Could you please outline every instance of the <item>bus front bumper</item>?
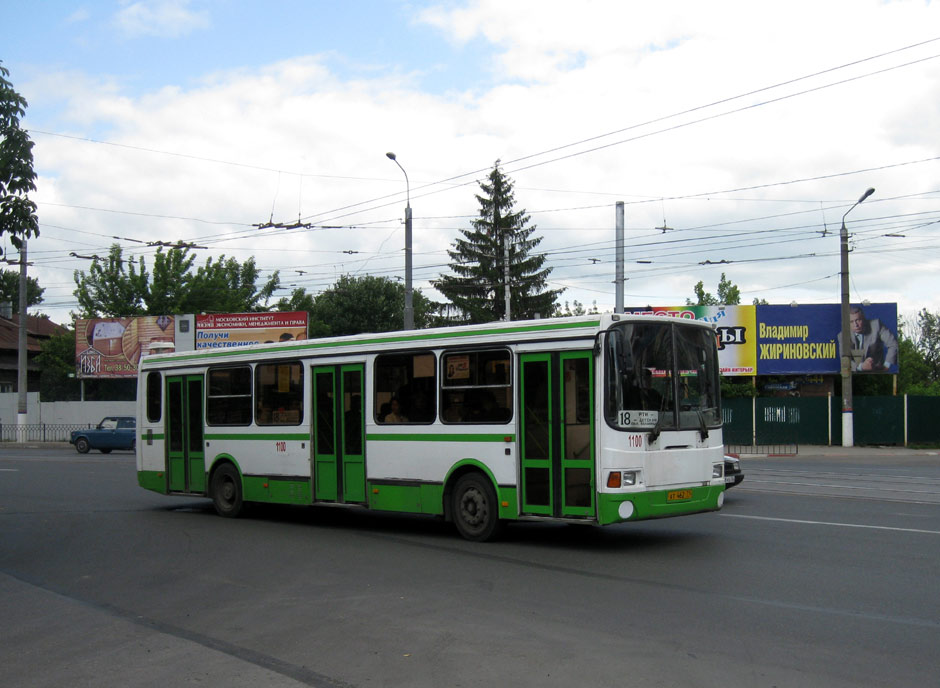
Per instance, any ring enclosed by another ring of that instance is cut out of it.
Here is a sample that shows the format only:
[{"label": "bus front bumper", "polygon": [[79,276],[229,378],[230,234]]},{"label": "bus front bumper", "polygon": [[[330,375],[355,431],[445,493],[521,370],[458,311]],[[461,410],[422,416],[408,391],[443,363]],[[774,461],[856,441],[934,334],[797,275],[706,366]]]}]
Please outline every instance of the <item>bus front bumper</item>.
[{"label": "bus front bumper", "polygon": [[598,493],[598,522],[603,525],[620,522],[671,517],[719,510],[723,503],[724,485],[713,485],[697,487],[644,492],[635,494],[613,493]]}]

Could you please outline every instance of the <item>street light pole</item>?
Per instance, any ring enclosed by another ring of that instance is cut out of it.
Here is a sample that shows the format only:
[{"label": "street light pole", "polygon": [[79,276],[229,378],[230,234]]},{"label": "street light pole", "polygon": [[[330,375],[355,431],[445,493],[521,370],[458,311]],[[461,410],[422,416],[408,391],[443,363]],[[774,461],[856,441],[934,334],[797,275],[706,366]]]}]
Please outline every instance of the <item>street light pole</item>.
[{"label": "street light pole", "polygon": [[397,160],[395,153],[389,151],[386,156],[398,165],[404,174],[406,181],[405,237],[405,289],[404,322],[404,330],[414,329],[413,294],[412,281],[412,210],[410,204],[410,184],[407,173]]},{"label": "street light pole", "polygon": [[843,215],[840,233],[841,259],[841,319],[842,323],[841,356],[842,402],[842,447],[854,447],[854,430],[852,384],[851,355],[851,345],[852,339],[850,329],[848,235],[845,221],[846,215],[875,192],[875,188],[870,188]]}]

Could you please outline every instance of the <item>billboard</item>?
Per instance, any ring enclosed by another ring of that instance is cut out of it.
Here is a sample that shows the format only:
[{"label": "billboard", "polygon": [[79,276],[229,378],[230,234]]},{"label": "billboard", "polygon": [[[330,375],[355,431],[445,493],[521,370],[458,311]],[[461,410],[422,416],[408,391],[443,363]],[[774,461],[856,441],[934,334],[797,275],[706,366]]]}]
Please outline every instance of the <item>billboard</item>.
[{"label": "billboard", "polygon": [[308,313],[304,311],[297,312],[276,312],[225,314],[205,314],[196,316],[195,349],[240,347],[255,344],[279,342],[297,339],[306,339]]},{"label": "billboard", "polygon": [[[760,375],[836,374],[840,372],[841,340],[841,306],[836,304],[789,306],[757,306],[757,334],[756,338],[758,371]],[[897,306],[894,302],[850,306],[850,326],[852,342],[851,367],[854,373],[898,373]]]},{"label": "billboard", "polygon": [[758,374],[754,342],[754,335],[756,322],[755,305],[735,305],[733,306],[693,306],[630,308],[625,309],[626,313],[703,320],[715,324],[719,352],[718,356],[721,375],[752,376]]},{"label": "billboard", "polygon": [[174,345],[174,316],[163,316],[81,319],[76,320],[76,373],[78,378],[115,378],[136,377],[140,357],[156,350],[166,350],[167,345]]}]

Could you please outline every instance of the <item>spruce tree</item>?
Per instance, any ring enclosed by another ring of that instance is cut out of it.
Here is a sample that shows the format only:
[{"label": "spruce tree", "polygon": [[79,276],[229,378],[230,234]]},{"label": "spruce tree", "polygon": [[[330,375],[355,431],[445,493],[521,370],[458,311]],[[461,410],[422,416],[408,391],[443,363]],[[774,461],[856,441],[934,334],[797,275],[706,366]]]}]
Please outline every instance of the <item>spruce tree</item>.
[{"label": "spruce tree", "polygon": [[450,303],[443,308],[444,321],[466,324],[496,321],[505,318],[505,240],[509,243],[510,316],[513,320],[533,319],[538,313],[541,317],[552,317],[557,307],[557,298],[563,290],[546,290],[547,280],[552,268],[543,268],[546,256],[530,254],[541,243],[542,237],[532,237],[537,226],[529,224],[530,218],[523,209],[516,212],[512,181],[501,172],[498,159],[486,181],[480,183],[481,193],[475,196],[480,205],[479,218],[471,222],[472,228],[460,230],[463,237],[455,240],[454,248],[449,250],[451,275],[444,275],[432,284]]}]

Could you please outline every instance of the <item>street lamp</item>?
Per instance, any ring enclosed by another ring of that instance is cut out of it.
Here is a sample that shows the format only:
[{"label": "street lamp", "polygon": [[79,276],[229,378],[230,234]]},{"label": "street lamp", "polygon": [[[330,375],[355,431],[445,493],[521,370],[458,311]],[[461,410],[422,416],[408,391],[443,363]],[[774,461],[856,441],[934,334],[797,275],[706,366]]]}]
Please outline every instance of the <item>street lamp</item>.
[{"label": "street lamp", "polygon": [[410,184],[407,173],[397,160],[395,153],[389,152],[385,155],[398,165],[404,174],[406,181],[405,237],[405,294],[404,317],[404,330],[414,329],[413,294],[412,285],[412,212],[410,204]]},{"label": "street lamp", "polygon": [[842,323],[841,356],[842,402],[842,447],[854,447],[853,401],[852,392],[851,348],[852,339],[849,327],[850,320],[849,289],[848,234],[844,218],[857,206],[874,193],[875,188],[869,188],[846,212],[843,216],[840,232],[841,254],[841,319]]}]

